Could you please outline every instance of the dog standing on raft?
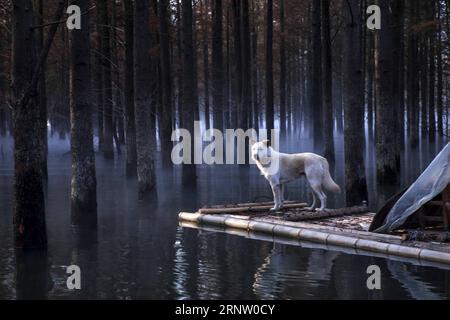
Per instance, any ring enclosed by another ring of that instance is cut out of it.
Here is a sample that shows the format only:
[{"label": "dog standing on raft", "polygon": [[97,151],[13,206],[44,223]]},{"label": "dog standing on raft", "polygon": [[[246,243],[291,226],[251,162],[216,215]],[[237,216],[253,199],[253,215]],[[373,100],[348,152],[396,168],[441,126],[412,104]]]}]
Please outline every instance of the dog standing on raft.
[{"label": "dog standing on raft", "polygon": [[[310,153],[288,154],[280,153],[274,150],[270,145],[270,141],[266,140],[261,142],[250,140],[252,157],[261,172],[269,182],[273,193],[275,206],[270,211],[277,211],[282,209],[284,201],[284,185],[297,179],[305,175],[313,191],[313,203],[311,207],[313,211],[316,209],[316,197],[321,201],[320,211],[325,210],[327,198],[324,189],[334,193],[341,193],[340,187],[335,183],[330,174],[328,161],[324,158],[316,154]],[[276,164],[274,169],[274,162]]]}]

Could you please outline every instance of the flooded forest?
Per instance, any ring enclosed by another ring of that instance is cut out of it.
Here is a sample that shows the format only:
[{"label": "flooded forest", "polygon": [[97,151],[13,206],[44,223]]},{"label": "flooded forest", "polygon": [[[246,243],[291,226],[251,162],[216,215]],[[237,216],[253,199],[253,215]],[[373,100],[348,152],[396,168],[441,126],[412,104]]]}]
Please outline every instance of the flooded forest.
[{"label": "flooded forest", "polygon": [[[273,200],[271,190],[254,165],[173,164],[175,129],[185,129],[193,135],[197,121],[202,133],[209,129],[279,130],[281,152],[314,152],[326,158],[342,194],[329,197],[329,207],[361,205],[365,200],[374,212],[389,198],[410,185],[450,140],[450,0],[18,0],[0,0],[0,299],[45,298],[165,299],[338,298],[376,299],[389,298],[450,298],[450,271],[371,256],[354,256],[313,247],[298,247],[240,238],[229,234],[187,229],[178,225],[177,213],[210,205]],[[366,293],[364,265],[375,261],[386,271],[384,293]],[[67,265],[78,265],[83,270],[82,289],[73,291],[65,287]],[[302,179],[286,189],[286,198],[311,202],[307,184]]]}]

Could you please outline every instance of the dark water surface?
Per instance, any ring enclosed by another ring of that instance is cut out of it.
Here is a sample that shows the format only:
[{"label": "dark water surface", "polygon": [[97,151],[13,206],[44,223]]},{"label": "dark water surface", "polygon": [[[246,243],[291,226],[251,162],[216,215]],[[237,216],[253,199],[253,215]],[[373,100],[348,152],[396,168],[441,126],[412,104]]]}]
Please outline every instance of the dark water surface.
[{"label": "dark water surface", "polygon": [[[69,146],[67,141],[50,140],[49,178],[46,193],[48,240],[49,246],[47,252],[18,253],[14,251],[12,232],[13,169],[10,138],[0,138],[0,299],[29,298],[60,299],[264,299],[450,299],[450,271],[368,256],[359,256],[332,251],[253,240],[233,235],[179,227],[177,216],[180,211],[192,212],[202,205],[270,200],[271,193],[267,184],[254,167],[244,168],[233,166],[200,167],[198,188],[194,190],[180,187],[181,171],[165,172],[158,168],[158,190],[153,198],[143,202],[137,201],[136,182],[124,177],[123,157],[116,160],[115,164],[105,164],[98,154],[98,232],[81,232],[70,225],[70,163]],[[438,147],[425,145],[415,152],[407,152],[403,157],[402,186],[412,181],[437,152]],[[369,148],[366,153],[371,203],[374,209],[396,190],[377,190],[373,183],[374,169],[374,151]],[[82,271],[82,291],[69,291],[66,286],[66,265],[78,264]],[[376,264],[381,267],[382,275],[382,291],[369,291],[366,286],[367,266]],[[287,198],[295,200],[312,200],[302,180],[287,188]],[[338,151],[335,178],[343,186],[343,153]],[[307,141],[292,140],[290,144],[297,146],[295,151],[309,151],[310,145]],[[343,205],[343,197],[331,197],[330,206]],[[337,149],[342,151],[342,144],[337,136]]]}]

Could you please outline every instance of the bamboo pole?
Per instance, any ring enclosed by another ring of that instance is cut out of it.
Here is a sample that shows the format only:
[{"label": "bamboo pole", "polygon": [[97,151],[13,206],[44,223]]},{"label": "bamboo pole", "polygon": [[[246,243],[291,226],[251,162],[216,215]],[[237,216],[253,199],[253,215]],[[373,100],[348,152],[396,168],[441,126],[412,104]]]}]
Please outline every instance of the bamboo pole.
[{"label": "bamboo pole", "polygon": [[[180,226],[184,228],[188,228],[204,230],[210,232],[226,233],[227,234],[243,237],[250,239],[268,242],[272,242],[294,246],[300,246],[304,248],[324,250],[339,252],[347,254],[377,257],[421,266],[425,266],[443,269],[450,270],[450,264],[437,261],[434,261],[401,256],[400,255],[356,249],[351,245],[353,241],[350,241],[350,245],[343,244],[341,245],[337,245],[317,243],[306,241],[299,241],[298,239],[289,237],[283,237],[276,235],[273,236],[256,232],[233,228],[222,228],[213,226],[201,225],[197,223],[180,221]],[[395,246],[388,246],[388,251],[395,252]],[[328,240],[332,239],[334,235],[329,235]],[[422,256],[426,255],[423,250],[421,252]]]},{"label": "bamboo pole", "polygon": [[[273,204],[269,205],[261,205],[259,204],[255,206],[241,206],[235,207],[213,208],[204,208],[199,210],[199,214],[223,214],[242,213],[246,213],[265,212],[270,210],[273,206]],[[293,203],[284,205],[283,209],[288,209],[303,208],[307,207],[307,203]]]},{"label": "bamboo pole", "polygon": [[[227,208],[246,207],[268,206],[274,206],[274,202],[272,201],[268,201],[270,202],[261,202],[241,203],[232,204],[220,205],[215,205],[208,207],[202,208],[205,209],[214,209]],[[285,201],[284,204],[294,204],[299,202],[293,201]]]},{"label": "bamboo pole", "polygon": [[[180,213],[179,217],[181,221],[186,221],[222,227],[230,227],[242,230],[259,232],[273,236],[280,236],[293,239],[309,241],[326,245],[333,245],[352,248],[357,250],[367,251],[428,261],[450,264],[450,245],[447,249],[441,248],[442,250],[425,248],[426,242],[423,246],[417,242],[410,246],[402,243],[398,244],[394,243],[393,239],[386,237],[388,235],[375,234],[368,232],[359,232],[359,234],[347,233],[345,229],[340,229],[340,232],[333,232],[325,230],[316,230],[304,227],[297,227],[274,223],[266,222],[261,219],[255,220],[241,219],[234,217],[215,215],[205,215],[198,213]],[[308,224],[303,223],[304,226]]]}]

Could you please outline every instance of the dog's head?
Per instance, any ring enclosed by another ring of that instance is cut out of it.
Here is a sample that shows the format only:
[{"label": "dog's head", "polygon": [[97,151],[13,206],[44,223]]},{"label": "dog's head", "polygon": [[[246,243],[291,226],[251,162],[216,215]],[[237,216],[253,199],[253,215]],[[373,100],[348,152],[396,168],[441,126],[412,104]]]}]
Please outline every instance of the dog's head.
[{"label": "dog's head", "polygon": [[265,140],[260,142],[257,142],[252,140],[250,141],[251,145],[251,155],[254,161],[259,162],[264,165],[266,165],[270,164],[271,150],[270,142],[269,140]]}]

